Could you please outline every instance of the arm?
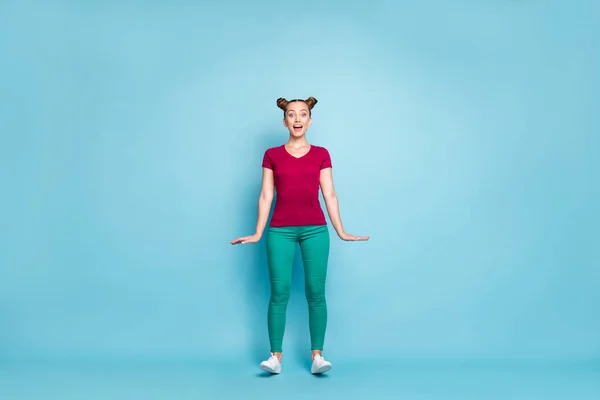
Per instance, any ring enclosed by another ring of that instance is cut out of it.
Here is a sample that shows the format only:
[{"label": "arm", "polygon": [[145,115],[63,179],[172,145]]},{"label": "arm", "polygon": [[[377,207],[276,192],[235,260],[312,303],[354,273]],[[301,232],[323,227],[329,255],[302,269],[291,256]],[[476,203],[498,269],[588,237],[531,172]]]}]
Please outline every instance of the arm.
[{"label": "arm", "polygon": [[258,202],[258,215],[255,234],[258,238],[262,237],[268,218],[274,194],[274,187],[273,170],[263,167],[262,186]]},{"label": "arm", "polygon": [[274,185],[273,170],[263,167],[262,182],[262,186],[258,201],[258,215],[255,234],[238,238],[231,241],[231,245],[239,244],[254,243],[258,242],[261,238],[267,222],[274,194]]},{"label": "arm", "polygon": [[325,200],[327,211],[333,226],[336,232],[340,237],[343,235],[344,231],[339,210],[339,204],[335,189],[333,182],[332,172],[332,168],[323,168],[320,173],[320,185],[324,200]]},{"label": "arm", "polygon": [[339,237],[343,240],[349,241],[368,240],[370,237],[362,237],[348,234],[344,230],[340,215],[338,198],[333,184],[332,169],[330,168],[325,168],[321,170],[320,177],[320,185],[323,196],[330,219],[335,230]]}]

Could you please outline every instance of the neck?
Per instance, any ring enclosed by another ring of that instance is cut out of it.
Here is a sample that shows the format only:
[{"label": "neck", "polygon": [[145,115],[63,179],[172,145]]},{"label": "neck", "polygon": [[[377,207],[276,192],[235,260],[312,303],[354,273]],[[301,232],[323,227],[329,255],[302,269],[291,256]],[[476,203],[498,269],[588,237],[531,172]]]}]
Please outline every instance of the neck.
[{"label": "neck", "polygon": [[299,148],[301,147],[308,146],[309,144],[306,138],[306,136],[302,136],[301,138],[295,138],[291,136],[286,144],[286,146],[287,146],[295,148]]}]

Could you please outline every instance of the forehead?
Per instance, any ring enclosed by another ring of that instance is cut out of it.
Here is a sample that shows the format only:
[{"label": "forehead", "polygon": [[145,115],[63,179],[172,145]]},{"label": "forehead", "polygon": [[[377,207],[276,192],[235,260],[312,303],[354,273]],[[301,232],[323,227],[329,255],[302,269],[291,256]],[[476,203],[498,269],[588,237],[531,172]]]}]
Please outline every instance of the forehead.
[{"label": "forehead", "polygon": [[302,102],[291,102],[293,103],[289,103],[287,107],[287,111],[294,111],[298,112],[303,110],[304,111],[308,111],[308,107],[306,103]]}]

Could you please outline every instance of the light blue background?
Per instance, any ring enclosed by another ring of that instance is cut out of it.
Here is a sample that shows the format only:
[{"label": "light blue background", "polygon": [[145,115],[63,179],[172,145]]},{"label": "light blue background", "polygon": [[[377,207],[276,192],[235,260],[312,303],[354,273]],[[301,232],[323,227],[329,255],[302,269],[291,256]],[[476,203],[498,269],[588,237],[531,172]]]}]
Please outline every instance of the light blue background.
[{"label": "light blue background", "polygon": [[[226,358],[257,362],[269,353],[265,318],[269,291],[263,244],[232,247],[228,240],[254,232],[263,150],[287,140],[276,98],[317,97],[309,140],[330,149],[343,221],[348,233],[372,236],[368,243],[342,243],[333,233],[328,284],[329,324],[325,351],[336,362],[369,357],[592,359],[600,356],[599,130],[599,6],[596,2],[486,1],[439,1],[313,2],[156,2],[2,2],[0,9],[0,106],[2,205],[0,268],[0,353],[5,357],[63,357]],[[307,315],[301,265],[297,259],[284,349],[295,357],[306,357],[309,349]]]}]

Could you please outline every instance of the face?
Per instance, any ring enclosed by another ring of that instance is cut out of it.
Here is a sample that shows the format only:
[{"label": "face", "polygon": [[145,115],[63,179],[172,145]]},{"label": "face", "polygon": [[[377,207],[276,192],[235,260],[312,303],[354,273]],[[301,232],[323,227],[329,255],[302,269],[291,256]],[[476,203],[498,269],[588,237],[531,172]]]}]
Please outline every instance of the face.
[{"label": "face", "polygon": [[284,119],[284,124],[288,129],[291,135],[298,138],[303,136],[312,122],[307,104],[303,102],[293,102],[288,104]]}]

